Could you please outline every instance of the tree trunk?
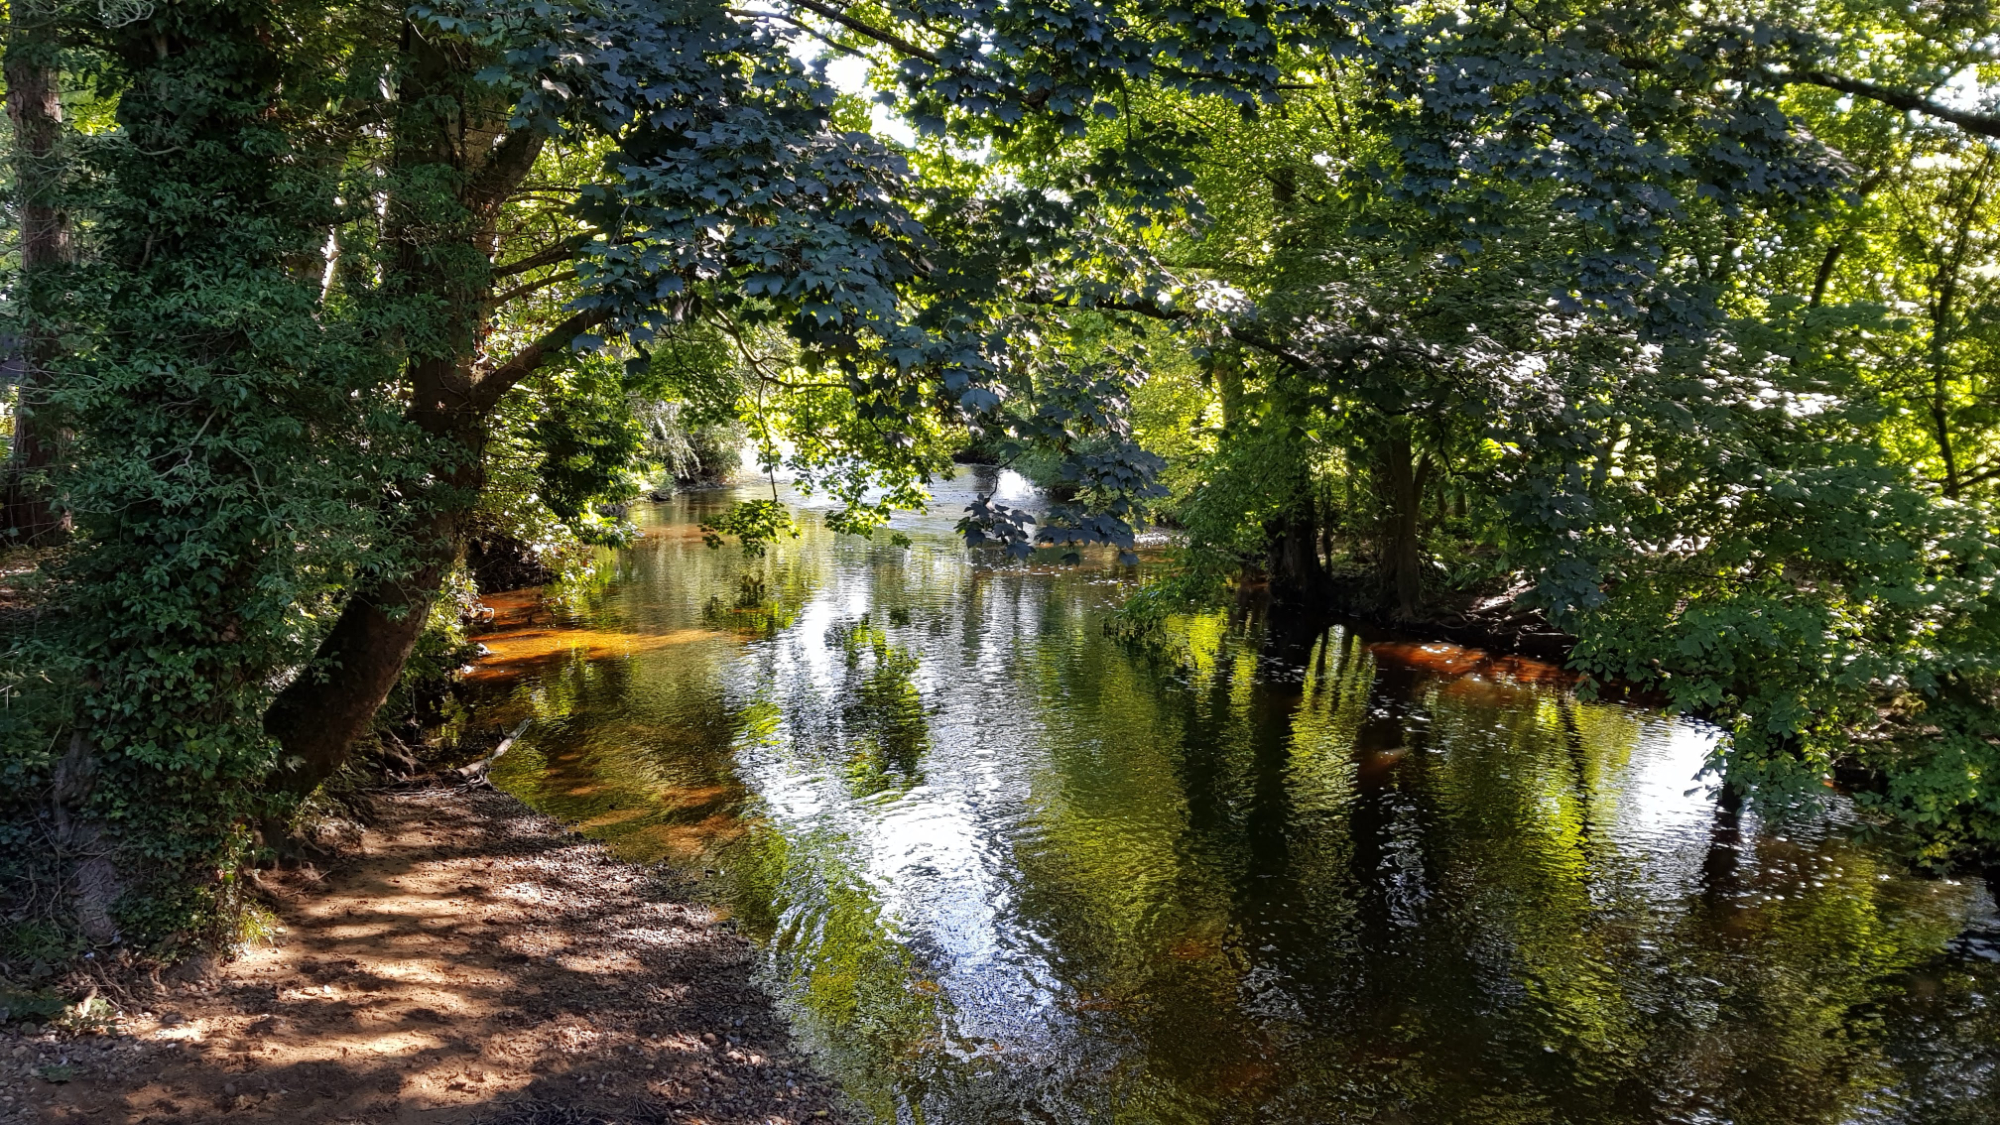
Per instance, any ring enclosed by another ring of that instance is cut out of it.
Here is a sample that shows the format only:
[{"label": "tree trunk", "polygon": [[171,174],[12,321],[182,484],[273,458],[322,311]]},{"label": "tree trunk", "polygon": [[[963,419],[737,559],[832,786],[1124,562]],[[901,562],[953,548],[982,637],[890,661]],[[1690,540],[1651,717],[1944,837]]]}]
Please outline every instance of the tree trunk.
[{"label": "tree trunk", "polygon": [[1413,460],[1413,453],[1408,435],[1399,434],[1377,443],[1377,464],[1382,475],[1381,490],[1386,509],[1383,531],[1384,548],[1382,562],[1386,587],[1393,593],[1395,616],[1404,619],[1415,619],[1422,597],[1422,567],[1420,537],[1420,511],[1422,482]]},{"label": "tree trunk", "polygon": [[1952,247],[1940,262],[1936,277],[1930,341],[1931,393],[1929,404],[1933,433],[1945,474],[1943,483],[1945,496],[1956,498],[1961,489],[1960,474],[1952,438],[1952,413],[1949,382],[1952,369],[1951,347],[1956,338],[1956,292],[1978,214],[1984,202],[1996,154],[1989,148],[1969,192],[1969,198],[1959,220]]},{"label": "tree trunk", "polygon": [[269,784],[274,790],[300,796],[308,794],[346,762],[351,746],[366,730],[395,685],[424,628],[433,601],[457,553],[460,537],[460,513],[439,509],[412,529],[410,541],[423,560],[398,579],[382,582],[353,594],[309,666],[282,691],[265,714],[264,727],[283,747],[280,768]]},{"label": "tree trunk", "polygon": [[[408,334],[409,419],[435,443],[433,473],[405,490],[412,563],[401,576],[355,592],[308,667],[279,695],[265,715],[265,728],[283,747],[280,770],[269,782],[278,791],[304,796],[339,769],[395,685],[423,629],[442,581],[461,555],[468,520],[484,483],[482,465],[486,416],[510,381],[539,364],[546,351],[540,343],[495,370],[481,364],[481,345],[488,323],[493,282],[491,262],[500,207],[532,166],[542,143],[539,133],[507,130],[509,105],[474,80],[482,63],[406,28],[395,131],[397,182],[407,195],[392,194],[389,207],[397,258],[384,288],[430,314]],[[439,182],[452,185],[450,199],[419,194]]]},{"label": "tree trunk", "polygon": [[264,715],[265,730],[283,746],[282,763],[269,784],[274,790],[300,796],[308,794],[346,762],[352,743],[366,731],[397,681],[422,632],[441,583],[456,558],[462,536],[462,513],[443,511],[433,514],[412,537],[428,559],[396,581],[385,581],[353,595],[315,655],[313,662],[283,690]]},{"label": "tree trunk", "polygon": [[52,277],[70,258],[68,218],[60,204],[61,172],[59,147],[62,119],[56,37],[50,8],[12,5],[4,66],[7,110],[15,132],[15,159],[20,225],[20,281],[16,296],[24,309],[25,337],[16,342],[19,367],[13,441],[0,492],[1,520],[18,542],[37,544],[59,539],[66,528],[49,497],[44,478],[53,462],[56,440],[40,411],[46,400],[48,373],[58,352],[57,333],[47,320],[57,300],[49,291]]},{"label": "tree trunk", "polygon": [[1318,531],[1310,503],[1306,502],[1280,518],[1266,524],[1267,546],[1267,571],[1270,577],[1270,591],[1274,601],[1295,606],[1324,606],[1331,593],[1331,579],[1321,561],[1317,548]]},{"label": "tree trunk", "polygon": [[[9,357],[17,387],[13,438],[4,470],[0,470],[0,523],[16,543],[43,545],[63,538],[69,526],[51,501],[45,477],[53,464],[57,438],[43,409],[60,342],[50,317],[60,298],[51,291],[70,258],[69,222],[62,200],[59,46],[52,6],[10,5],[4,64],[7,112],[13,129],[20,250],[19,272],[15,292],[25,330]],[[113,859],[115,840],[106,822],[87,808],[99,770],[95,744],[87,731],[77,728],[51,779],[50,810],[67,903],[83,938],[98,946],[118,939],[112,909],[124,889]]]},{"label": "tree trunk", "polygon": [[[1833,238],[1823,255],[1809,295],[1808,307],[1816,309],[1821,306],[1837,265],[1846,248],[1846,232]],[[1854,191],[1856,203],[1867,198],[1886,178],[1888,169],[1884,167],[1871,173]]]},{"label": "tree trunk", "polygon": [[1231,356],[1216,365],[1215,374],[1223,432],[1233,434],[1243,422],[1245,390],[1243,373],[1236,356]]},{"label": "tree trunk", "polygon": [[80,727],[72,733],[69,750],[56,766],[51,795],[57,851],[62,860],[71,911],[82,935],[93,944],[106,945],[117,941],[118,932],[111,910],[124,889],[113,859],[114,839],[103,819],[85,811],[97,775],[97,758],[92,737]]},{"label": "tree trunk", "polygon": [[1946,497],[1957,498],[1960,489],[1959,473],[1952,437],[1950,390],[1951,359],[1950,350],[1956,283],[1956,268],[1949,273],[1943,273],[1938,295],[1932,310],[1933,320],[1929,354],[1931,389],[1928,406],[1933,435],[1944,470],[1943,490]]}]

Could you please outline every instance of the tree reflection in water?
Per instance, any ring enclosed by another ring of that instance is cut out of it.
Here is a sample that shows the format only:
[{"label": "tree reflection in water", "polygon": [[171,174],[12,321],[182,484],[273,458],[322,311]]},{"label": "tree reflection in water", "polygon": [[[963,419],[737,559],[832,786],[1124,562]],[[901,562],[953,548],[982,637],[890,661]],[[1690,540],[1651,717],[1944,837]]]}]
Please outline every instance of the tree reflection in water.
[{"label": "tree reflection in water", "polygon": [[[1575,699],[1558,669],[1332,628],[1275,626],[1253,609],[1184,617],[1144,651],[1105,634],[1119,571],[974,564],[937,519],[915,521],[908,551],[809,531],[762,561],[704,549],[687,535],[653,535],[619,558],[617,579],[574,614],[595,635],[667,636],[699,627],[700,642],[579,648],[488,687],[496,725],[530,710],[544,719],[497,780],[541,807],[696,876],[770,952],[770,975],[805,1037],[861,1103],[885,1121],[1373,1122],[1966,1122],[2000,1120],[1993,906],[1982,886],[1913,878],[1857,835],[1850,809],[1776,827],[1716,801],[1697,779],[1710,733],[1656,713]],[[656,518],[679,527],[721,499],[667,505]]]}]

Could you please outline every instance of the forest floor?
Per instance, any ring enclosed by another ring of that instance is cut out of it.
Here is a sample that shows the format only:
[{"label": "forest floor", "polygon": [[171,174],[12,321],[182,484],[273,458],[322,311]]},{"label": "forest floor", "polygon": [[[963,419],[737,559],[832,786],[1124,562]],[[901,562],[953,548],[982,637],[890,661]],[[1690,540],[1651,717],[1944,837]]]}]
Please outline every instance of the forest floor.
[{"label": "forest floor", "polygon": [[750,979],[756,956],[749,944],[653,869],[631,866],[495,790],[430,782],[373,794],[374,814],[357,852],[326,871],[266,871],[263,886],[277,905],[273,939],[226,962],[197,961],[105,992],[123,1014],[82,1032],[9,1025],[0,1031],[0,1122],[75,1125],[284,1121],[301,1125],[681,1125],[815,1125],[844,1119],[834,1090],[792,1046],[768,996]]}]

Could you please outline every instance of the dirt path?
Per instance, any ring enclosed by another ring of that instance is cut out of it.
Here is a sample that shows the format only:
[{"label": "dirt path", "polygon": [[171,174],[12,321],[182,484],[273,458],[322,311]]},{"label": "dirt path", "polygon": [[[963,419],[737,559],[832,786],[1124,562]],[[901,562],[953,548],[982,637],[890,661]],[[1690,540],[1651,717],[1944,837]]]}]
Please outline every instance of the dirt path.
[{"label": "dirt path", "polygon": [[277,941],[220,966],[183,973],[101,1035],[0,1032],[0,1123],[230,1122],[581,1125],[585,1123],[815,1123],[842,1120],[831,1085],[813,1075],[791,1047],[769,1000],[748,978],[755,954],[706,910],[502,794],[437,785],[382,793],[361,856],[324,878],[287,875],[269,884],[282,900]]}]

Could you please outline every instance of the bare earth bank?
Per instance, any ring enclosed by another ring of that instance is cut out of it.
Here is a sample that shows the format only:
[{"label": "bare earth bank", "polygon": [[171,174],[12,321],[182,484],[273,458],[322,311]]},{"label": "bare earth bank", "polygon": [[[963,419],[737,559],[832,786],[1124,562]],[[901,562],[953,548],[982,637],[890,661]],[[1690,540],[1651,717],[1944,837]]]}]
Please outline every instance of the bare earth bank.
[{"label": "bare earth bank", "polygon": [[845,1120],[834,1089],[795,1051],[769,999],[750,979],[756,953],[710,911],[499,792],[434,785],[381,792],[360,853],[328,875],[272,873],[266,884],[281,899],[277,942],[120,999],[126,1014],[101,1034],[63,1035],[17,1026],[0,1034],[0,1122],[187,1125],[215,1121],[396,1125],[616,1125],[650,1123],[794,1125]]}]

